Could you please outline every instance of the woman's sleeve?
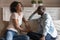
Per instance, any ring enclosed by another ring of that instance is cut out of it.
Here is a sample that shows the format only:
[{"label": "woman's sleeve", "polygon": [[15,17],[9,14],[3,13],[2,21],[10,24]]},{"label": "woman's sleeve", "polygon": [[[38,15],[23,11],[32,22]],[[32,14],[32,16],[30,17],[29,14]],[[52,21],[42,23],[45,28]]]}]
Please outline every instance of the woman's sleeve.
[{"label": "woman's sleeve", "polygon": [[13,19],[17,19],[18,17],[16,13],[13,13],[11,17]]}]

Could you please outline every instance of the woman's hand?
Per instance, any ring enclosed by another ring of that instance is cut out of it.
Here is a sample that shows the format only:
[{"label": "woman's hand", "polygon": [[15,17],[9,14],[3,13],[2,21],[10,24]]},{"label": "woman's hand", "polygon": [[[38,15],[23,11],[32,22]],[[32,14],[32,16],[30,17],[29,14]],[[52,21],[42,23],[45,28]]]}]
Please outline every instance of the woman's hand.
[{"label": "woman's hand", "polygon": [[28,32],[32,31],[29,23],[28,22],[25,24],[26,28],[27,32]]},{"label": "woman's hand", "polygon": [[25,20],[24,16],[23,19],[24,24],[25,22],[26,32],[30,32],[31,30],[31,28],[29,22]]},{"label": "woman's hand", "polygon": [[20,31],[25,32],[30,32],[32,30],[25,28],[27,29],[21,28]]}]

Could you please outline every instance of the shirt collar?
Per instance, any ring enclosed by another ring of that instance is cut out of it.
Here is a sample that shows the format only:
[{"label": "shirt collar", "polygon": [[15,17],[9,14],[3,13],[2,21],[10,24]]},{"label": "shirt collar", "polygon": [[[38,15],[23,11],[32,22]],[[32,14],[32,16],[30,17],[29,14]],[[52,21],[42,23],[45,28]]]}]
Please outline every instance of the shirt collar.
[{"label": "shirt collar", "polygon": [[41,17],[42,18],[44,18],[46,14],[45,12]]}]

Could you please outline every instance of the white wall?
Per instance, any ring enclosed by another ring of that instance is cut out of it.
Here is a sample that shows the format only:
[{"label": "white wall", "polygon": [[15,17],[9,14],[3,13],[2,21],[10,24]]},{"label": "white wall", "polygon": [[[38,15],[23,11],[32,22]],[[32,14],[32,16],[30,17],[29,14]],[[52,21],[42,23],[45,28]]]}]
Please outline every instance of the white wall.
[{"label": "white wall", "polygon": [[46,7],[46,12],[50,14],[54,20],[60,20],[60,7]]},{"label": "white wall", "polygon": [[[54,20],[60,20],[60,7],[46,7],[46,13],[49,13],[53,19]],[[31,14],[36,10],[36,8],[30,7],[25,7],[25,10],[23,12],[25,13],[25,17],[28,19]],[[37,14],[35,15],[34,15],[32,19],[35,19],[41,17]]]},{"label": "white wall", "polygon": [[[53,20],[59,20],[60,19],[59,15],[60,17],[60,7],[46,7],[46,12],[50,14],[52,16]],[[26,19],[28,19],[31,14],[36,10],[36,8],[30,7],[24,7],[24,8],[23,12]],[[3,11],[2,9],[3,13],[3,20],[8,21],[9,21],[10,14],[9,7],[3,7]],[[40,17],[40,15],[39,17],[37,13],[36,15],[34,15],[32,19],[35,19]]]}]

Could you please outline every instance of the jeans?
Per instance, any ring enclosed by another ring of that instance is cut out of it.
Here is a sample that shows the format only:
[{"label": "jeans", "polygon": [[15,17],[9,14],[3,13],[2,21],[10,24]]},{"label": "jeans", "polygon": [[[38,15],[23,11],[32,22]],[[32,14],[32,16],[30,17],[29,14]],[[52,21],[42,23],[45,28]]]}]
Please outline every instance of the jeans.
[{"label": "jeans", "polygon": [[46,34],[48,35],[45,37],[45,40],[56,40],[56,38],[53,38],[50,34]]},{"label": "jeans", "polygon": [[17,33],[11,30],[7,30],[5,38],[5,40],[29,40],[29,37],[26,35],[17,35]]}]

